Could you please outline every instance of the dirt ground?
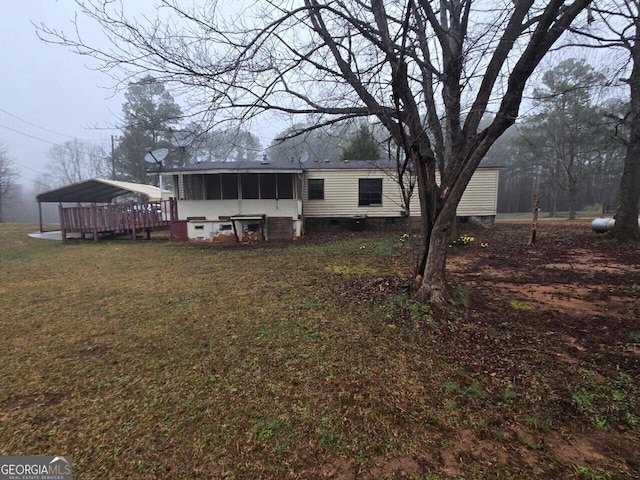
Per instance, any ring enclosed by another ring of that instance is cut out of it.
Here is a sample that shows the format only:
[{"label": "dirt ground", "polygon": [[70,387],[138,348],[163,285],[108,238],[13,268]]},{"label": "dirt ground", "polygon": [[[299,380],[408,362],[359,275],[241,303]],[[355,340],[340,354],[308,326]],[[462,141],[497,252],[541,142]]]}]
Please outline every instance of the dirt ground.
[{"label": "dirt ground", "polygon": [[[640,478],[639,390],[640,384],[640,246],[618,243],[591,231],[587,222],[540,222],[536,246],[526,246],[531,231],[528,224],[500,224],[490,229],[460,225],[458,233],[474,239],[466,246],[453,246],[448,257],[448,278],[451,284],[452,310],[434,313],[438,323],[449,326],[431,352],[440,358],[466,366],[469,378],[489,378],[494,384],[486,390],[495,400],[478,428],[463,428],[452,434],[455,440],[421,462],[438,467],[449,478],[466,478],[470,471],[492,472],[499,479],[501,470],[509,473],[504,478],[537,478],[543,470],[549,475],[551,459],[558,462],[555,478]],[[414,457],[379,459],[373,470],[363,472],[350,465],[324,466],[326,478],[412,478],[426,471]],[[468,417],[481,416],[482,403],[457,396],[457,405]],[[359,282],[350,287],[370,296],[380,289],[387,296],[390,289],[403,287]],[[510,390],[525,401],[510,403]],[[322,236],[310,241],[323,242]],[[412,314],[406,313],[407,325]]]},{"label": "dirt ground", "polygon": [[[536,370],[558,370],[557,385],[549,384],[549,421],[562,427],[560,432],[546,432],[541,428],[535,441],[547,445],[557,458],[576,465],[618,463],[618,478],[640,478],[640,444],[637,427],[638,403],[634,401],[627,405],[624,417],[631,422],[624,422],[615,399],[620,384],[609,384],[603,377],[613,378],[617,370],[634,379],[636,389],[640,378],[640,249],[637,245],[617,243],[593,232],[586,223],[548,222],[539,225],[536,246],[526,246],[530,226],[525,224],[485,231],[474,231],[475,241],[486,242],[486,248],[454,251],[448,260],[452,279],[457,285],[467,285],[475,294],[469,301],[478,316],[498,327],[509,325],[509,345],[503,345],[503,351],[491,349],[491,343],[468,344],[468,351],[475,351],[479,359],[490,359],[484,366],[500,372],[511,371],[516,382],[520,373],[518,356],[509,358],[508,352],[534,353],[537,358]],[[573,386],[573,392],[596,392],[581,403],[579,396],[574,393],[570,402],[553,396],[564,389],[562,383]],[[600,470],[586,468],[575,471],[578,478],[611,478],[612,472],[604,467]],[[462,432],[459,448],[473,453],[485,447]],[[591,419],[591,425],[583,425],[578,434],[574,428],[573,418],[580,422]],[[523,450],[521,460],[535,464],[535,460]],[[477,351],[481,344],[491,350]],[[511,309],[495,308],[506,303]]]}]

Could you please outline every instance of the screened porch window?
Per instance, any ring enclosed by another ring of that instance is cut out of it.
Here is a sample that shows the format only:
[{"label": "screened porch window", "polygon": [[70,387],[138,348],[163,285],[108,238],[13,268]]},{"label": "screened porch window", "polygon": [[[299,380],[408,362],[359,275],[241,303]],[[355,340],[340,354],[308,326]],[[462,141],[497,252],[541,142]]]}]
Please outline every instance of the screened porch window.
[{"label": "screened porch window", "polygon": [[205,199],[204,175],[186,175],[183,177],[184,193],[184,200],[201,200]]},{"label": "screened porch window", "polygon": [[222,199],[238,199],[238,174],[232,173],[224,173],[220,174],[222,187]]},{"label": "screened porch window", "polygon": [[204,176],[205,178],[205,183],[206,199],[209,200],[213,199],[218,200],[222,198],[222,191],[220,175],[218,174],[208,174]]},{"label": "screened porch window", "polygon": [[260,192],[260,199],[277,199],[277,183],[276,174],[259,174]]},{"label": "screened porch window", "polygon": [[184,189],[183,200],[221,200],[238,199],[240,190],[242,199],[262,199],[269,200],[294,198],[294,175],[290,173],[224,173],[220,174],[194,174],[184,175],[183,180]]},{"label": "screened porch window", "polygon": [[293,180],[293,174],[287,173],[277,174],[277,199],[294,199]]},{"label": "screened porch window", "polygon": [[259,174],[249,173],[245,173],[240,176],[241,179],[242,199],[260,199],[259,186]]},{"label": "screened porch window", "polygon": [[242,199],[261,199],[265,200],[286,199],[294,199],[292,174],[286,173],[279,174],[273,173],[245,173],[241,175]]}]

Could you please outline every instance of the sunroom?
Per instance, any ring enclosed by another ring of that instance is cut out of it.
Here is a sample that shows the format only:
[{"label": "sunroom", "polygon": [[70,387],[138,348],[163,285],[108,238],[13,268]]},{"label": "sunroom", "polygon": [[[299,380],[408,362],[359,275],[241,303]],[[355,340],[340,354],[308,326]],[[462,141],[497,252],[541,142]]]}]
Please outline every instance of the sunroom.
[{"label": "sunroom", "polygon": [[277,164],[269,162],[213,162],[206,164],[202,163],[179,168],[165,169],[162,174],[171,175],[176,196],[180,206],[180,219],[186,221],[187,239],[221,242],[251,241],[291,239],[302,235],[302,170],[290,161]]}]

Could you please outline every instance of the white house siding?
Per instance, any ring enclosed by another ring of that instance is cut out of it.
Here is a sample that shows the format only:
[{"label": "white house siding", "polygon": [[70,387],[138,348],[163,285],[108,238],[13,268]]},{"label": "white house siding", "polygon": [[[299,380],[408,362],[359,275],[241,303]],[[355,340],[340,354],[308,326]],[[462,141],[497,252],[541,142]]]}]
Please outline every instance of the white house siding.
[{"label": "white house siding", "polygon": [[[315,169],[311,166],[305,175],[304,190],[304,217],[309,218],[331,218],[364,215],[371,217],[400,217],[404,209],[400,190],[394,177],[394,172],[385,172],[374,169],[335,169],[323,168]],[[479,168],[473,175],[457,209],[457,216],[495,216],[497,209],[497,197],[499,168],[487,168]],[[370,206],[362,207],[358,206],[359,178],[383,178],[383,198],[381,207]],[[308,200],[308,179],[324,179],[324,200]],[[418,216],[420,211],[418,195],[416,190],[411,202],[411,216]]]},{"label": "white house siding", "polygon": [[498,178],[499,174],[499,168],[480,168],[475,171],[462,197],[457,210],[457,215],[462,217],[471,216],[495,216],[497,212]]},{"label": "white house siding", "polygon": [[180,219],[186,219],[190,217],[204,217],[208,220],[217,220],[221,217],[227,217],[237,215],[263,215],[277,217],[290,217],[296,220],[302,211],[302,201],[294,199],[268,200],[259,200],[235,199],[233,200],[180,200],[178,209]]},{"label": "white house siding", "polygon": [[[497,212],[497,204],[498,182],[499,168],[492,168],[486,167],[477,169],[474,173],[461,199],[456,212],[457,216],[461,217],[480,216],[478,217],[491,216],[495,216]],[[412,199],[411,206],[411,212],[412,216],[417,216],[420,211],[419,200],[416,193]],[[439,174],[438,172],[435,179],[439,182]]]},{"label": "white house siding", "polygon": [[[397,217],[401,216],[403,209],[400,192],[396,181],[389,174],[380,170],[368,169],[323,169],[313,170],[311,166],[305,175],[303,195],[303,213],[306,218],[326,218],[347,217],[359,215],[365,215],[369,217]],[[382,178],[382,206],[359,206],[359,182],[360,178]],[[308,179],[324,179],[324,200],[308,200]]]}]

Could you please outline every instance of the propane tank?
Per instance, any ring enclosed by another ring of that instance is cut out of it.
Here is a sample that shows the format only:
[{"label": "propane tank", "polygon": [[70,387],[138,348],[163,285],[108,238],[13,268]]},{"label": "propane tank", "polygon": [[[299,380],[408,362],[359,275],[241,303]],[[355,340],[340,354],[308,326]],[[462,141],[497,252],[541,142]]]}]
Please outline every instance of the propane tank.
[{"label": "propane tank", "polygon": [[[591,225],[593,230],[598,233],[604,233],[610,230],[614,226],[615,222],[615,218],[598,218],[593,220]],[[640,219],[639,217],[638,222],[640,228]]]}]

